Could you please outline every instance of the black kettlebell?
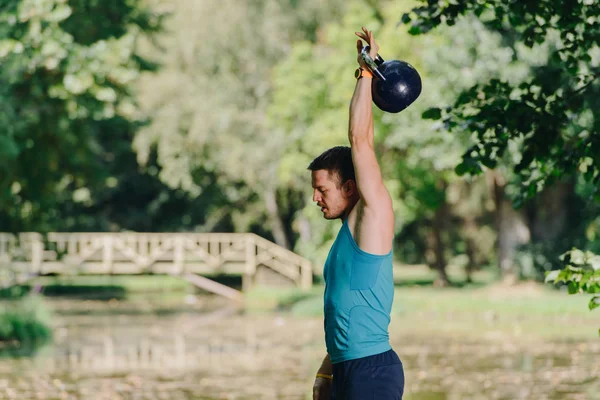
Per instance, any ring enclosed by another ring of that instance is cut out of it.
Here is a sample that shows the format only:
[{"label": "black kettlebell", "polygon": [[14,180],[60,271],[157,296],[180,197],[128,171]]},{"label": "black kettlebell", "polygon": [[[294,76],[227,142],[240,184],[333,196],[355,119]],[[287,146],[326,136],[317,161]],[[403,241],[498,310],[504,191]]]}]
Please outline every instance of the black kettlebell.
[{"label": "black kettlebell", "polygon": [[375,61],[369,56],[369,46],[364,46],[361,52],[361,56],[369,69],[373,73],[372,92],[373,101],[382,111],[393,113],[397,113],[405,109],[419,97],[422,89],[422,84],[420,76],[414,67],[406,62],[398,60],[385,61],[377,54]]}]

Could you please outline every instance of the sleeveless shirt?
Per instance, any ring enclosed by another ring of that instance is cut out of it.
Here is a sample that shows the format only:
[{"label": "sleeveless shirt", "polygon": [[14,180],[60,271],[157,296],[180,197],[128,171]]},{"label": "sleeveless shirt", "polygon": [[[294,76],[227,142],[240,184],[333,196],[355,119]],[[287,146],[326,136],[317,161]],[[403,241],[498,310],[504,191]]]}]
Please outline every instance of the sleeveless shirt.
[{"label": "sleeveless shirt", "polygon": [[330,251],[324,266],[325,291],[324,296],[324,325],[326,346],[332,362],[336,363],[382,353],[390,349],[388,329],[394,294],[392,259],[392,251],[385,255],[374,255],[360,249],[352,236],[346,219],[343,224]]}]

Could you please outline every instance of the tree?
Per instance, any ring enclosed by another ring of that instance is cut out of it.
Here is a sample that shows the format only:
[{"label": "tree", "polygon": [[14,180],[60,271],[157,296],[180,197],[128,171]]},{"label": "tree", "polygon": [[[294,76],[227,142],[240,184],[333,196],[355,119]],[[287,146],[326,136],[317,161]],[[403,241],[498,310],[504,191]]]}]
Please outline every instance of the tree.
[{"label": "tree", "polygon": [[[111,190],[119,185],[115,162],[132,153],[130,145],[133,133],[141,122],[132,91],[132,84],[142,70],[153,67],[136,53],[136,42],[141,35],[154,32],[160,27],[160,16],[153,14],[142,1],[24,0],[7,0],[0,7],[0,82],[0,162],[0,227],[4,230],[45,230],[77,225],[78,213],[60,215],[72,206],[79,211],[94,205],[93,194]],[[136,164],[128,170],[138,171]]]},{"label": "tree", "polygon": [[553,183],[565,175],[579,174],[595,188],[591,197],[600,202],[600,121],[594,113],[598,108],[598,94],[600,90],[600,71],[597,58],[597,44],[600,39],[600,8],[591,2],[549,0],[512,2],[492,1],[463,1],[457,3],[428,1],[403,16],[403,22],[413,22],[409,32],[416,34],[424,33],[441,24],[454,25],[459,17],[466,14],[475,14],[489,27],[503,33],[511,48],[516,49],[520,45],[532,47],[546,43],[550,44],[551,50],[546,63],[533,70],[528,80],[516,84],[502,79],[492,79],[481,85],[475,85],[461,94],[453,106],[445,110],[431,110],[427,116],[441,118],[448,129],[471,132],[475,143],[463,154],[463,160],[456,169],[459,174],[477,174],[485,167],[494,168],[512,143],[519,145],[521,156],[514,166],[514,171],[520,178],[522,189],[517,205],[536,194],[545,186]]},{"label": "tree", "polygon": [[248,2],[226,0],[222,1],[175,2],[172,14],[165,26],[167,32],[157,41],[166,50],[155,60],[164,66],[158,74],[147,74],[139,85],[143,109],[154,116],[154,121],[139,133],[135,142],[140,161],[144,164],[151,149],[156,147],[163,181],[173,188],[180,188],[195,196],[203,192],[211,182],[206,179],[207,173],[215,176],[226,201],[218,214],[232,217],[235,229],[241,231],[251,230],[274,239],[281,246],[294,247],[295,235],[289,228],[302,193],[292,188],[280,188],[277,181],[276,170],[285,142],[273,135],[267,124],[266,111],[271,101],[271,76],[274,65],[288,53],[293,40],[316,40],[319,26],[341,8],[342,1],[329,2],[326,6],[316,0],[264,0]]},{"label": "tree", "polygon": [[[514,203],[517,208],[548,186],[554,184],[567,176],[578,176],[590,186],[588,201],[600,203],[600,125],[598,96],[600,91],[600,73],[597,44],[600,40],[600,8],[593,2],[570,0],[563,1],[555,0],[504,2],[498,0],[445,2],[428,0],[402,17],[403,22],[411,24],[410,32],[414,34],[425,33],[442,24],[452,25],[465,15],[475,15],[489,27],[502,33],[513,50],[523,45],[532,48],[546,43],[551,50],[546,62],[534,69],[527,80],[517,83],[495,78],[484,84],[473,86],[459,96],[451,107],[433,109],[423,116],[442,120],[447,130],[471,133],[474,142],[463,155],[462,162],[455,168],[458,174],[478,174],[485,168],[495,168],[499,162],[505,161],[508,149],[513,146],[519,149],[520,157],[513,163],[509,163],[518,179],[520,189]],[[561,272],[548,275],[568,284],[571,292],[586,291],[593,294],[600,292],[600,276],[596,256],[575,251],[562,258],[567,266]],[[590,309],[597,305],[597,295],[590,303]]]}]

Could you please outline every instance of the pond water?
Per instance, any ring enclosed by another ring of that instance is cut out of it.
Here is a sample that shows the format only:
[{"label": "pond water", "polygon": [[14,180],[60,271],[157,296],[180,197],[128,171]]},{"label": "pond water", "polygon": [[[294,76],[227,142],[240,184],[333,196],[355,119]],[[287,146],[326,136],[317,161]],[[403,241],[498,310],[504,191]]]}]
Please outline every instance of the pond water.
[{"label": "pond water", "polygon": [[[143,301],[110,302],[73,300],[53,300],[48,301],[55,314],[55,341],[30,358],[0,358],[0,399],[184,400],[195,399],[310,399],[313,376],[324,355],[322,319],[293,317],[287,314],[247,314],[223,300],[207,297],[192,297],[187,302]],[[528,341],[501,339],[495,340],[433,334],[404,333],[402,316],[394,319],[389,330],[393,347],[403,360],[406,377],[406,400],[520,399],[585,400],[600,399],[600,340],[580,341]]]}]

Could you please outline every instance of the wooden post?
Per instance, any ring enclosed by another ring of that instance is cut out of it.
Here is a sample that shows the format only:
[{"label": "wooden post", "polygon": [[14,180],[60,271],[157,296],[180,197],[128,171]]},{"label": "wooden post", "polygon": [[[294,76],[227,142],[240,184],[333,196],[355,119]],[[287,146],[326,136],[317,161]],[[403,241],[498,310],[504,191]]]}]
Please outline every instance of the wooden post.
[{"label": "wooden post", "polygon": [[41,271],[43,260],[44,245],[40,234],[32,235],[31,240],[32,257],[31,262],[33,270],[32,272],[36,273],[40,273]]},{"label": "wooden post", "polygon": [[310,262],[306,261],[302,261],[301,268],[301,288],[304,290],[309,290],[312,286],[312,270]]},{"label": "wooden post", "polygon": [[76,255],[79,251],[80,250],[77,245],[77,241],[75,235],[73,234],[69,234],[67,240],[67,253],[70,255]]},{"label": "wooden post", "polygon": [[12,249],[14,246],[14,238],[11,234],[7,233],[0,233],[0,256],[5,256],[5,258],[9,258],[11,255]]},{"label": "wooden post", "polygon": [[173,264],[175,268],[175,273],[180,274],[184,273],[184,237],[179,235],[174,238],[174,249]]},{"label": "wooden post", "polygon": [[244,275],[242,279],[242,291],[245,292],[252,288],[254,279],[256,272],[257,265],[256,264],[256,247],[253,236],[251,234],[247,234],[246,239],[246,251],[245,270]]},{"label": "wooden post", "polygon": [[28,273],[40,273],[43,261],[44,244],[43,243],[41,234],[34,232],[27,232],[19,234],[19,239],[23,248],[29,251],[28,257],[30,262]]},{"label": "wooden post", "polygon": [[113,262],[113,237],[109,234],[104,234],[102,239],[103,241],[103,268],[106,273],[112,272]]}]

